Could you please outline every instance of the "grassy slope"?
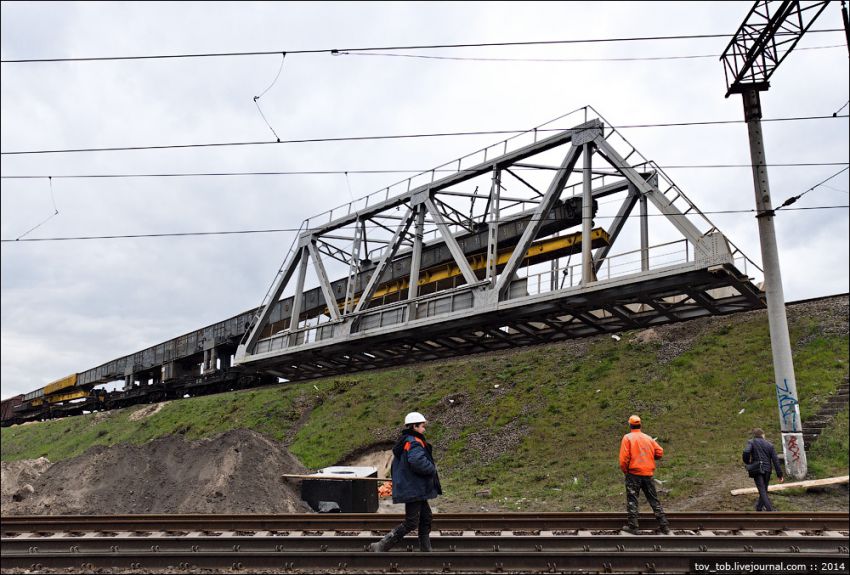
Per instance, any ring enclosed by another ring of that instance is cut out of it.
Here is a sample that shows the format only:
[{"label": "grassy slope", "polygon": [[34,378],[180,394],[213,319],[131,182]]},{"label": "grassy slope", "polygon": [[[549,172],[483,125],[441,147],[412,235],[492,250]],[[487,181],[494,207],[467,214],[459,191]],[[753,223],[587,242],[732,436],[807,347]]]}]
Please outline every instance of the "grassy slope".
[{"label": "grassy slope", "polygon": [[[639,343],[628,333],[618,342],[605,337],[396,369],[171,402],[151,417],[132,422],[128,416],[138,408],[2,429],[2,460],[47,456],[52,461],[73,457],[94,444],[138,443],[173,432],[199,438],[229,429],[251,428],[290,444],[290,448],[309,468],[334,464],[352,452],[395,434],[395,424],[403,413],[416,408],[433,419],[428,435],[438,447],[437,456],[449,504],[475,500],[474,492],[485,486],[492,490],[491,506],[515,509],[608,509],[622,505],[622,480],[615,458],[627,415],[639,411],[650,434],[657,436],[666,453],[657,475],[670,489],[667,499],[674,502],[700,492],[720,469],[736,469],[748,430],[756,425],[775,431],[778,417],[773,384],[766,316],[752,314],[705,325],[687,351],[666,364],[657,359],[661,343]],[[802,417],[807,419],[848,374],[848,336],[823,336],[815,320],[804,317],[790,321],[798,388],[803,398]],[[848,414],[846,410],[808,454],[813,478],[848,473]]]}]

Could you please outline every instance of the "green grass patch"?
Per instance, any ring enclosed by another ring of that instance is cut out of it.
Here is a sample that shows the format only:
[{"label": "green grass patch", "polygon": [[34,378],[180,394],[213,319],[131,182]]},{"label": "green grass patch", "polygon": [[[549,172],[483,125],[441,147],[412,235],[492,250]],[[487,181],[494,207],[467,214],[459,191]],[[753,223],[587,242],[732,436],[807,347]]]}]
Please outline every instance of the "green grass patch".
[{"label": "green grass patch", "polygon": [[836,415],[832,423],[818,438],[807,452],[809,475],[819,478],[848,475],[848,453],[850,453],[850,439],[848,439],[848,427],[850,427],[850,411],[846,408]]},{"label": "green grass patch", "polygon": [[92,446],[125,443],[140,444],[165,435],[180,434],[190,439],[206,437],[231,429],[250,428],[280,440],[299,415],[294,406],[294,399],[304,394],[303,385],[290,387],[280,386],[219,394],[169,402],[154,414],[134,421],[131,414],[150,406],[137,406],[108,412],[91,414],[2,429],[2,461],[29,459],[45,456],[53,462],[77,456]]},{"label": "green grass patch", "polygon": [[[310,469],[335,464],[353,452],[380,441],[394,440],[406,412],[421,411],[433,420],[427,436],[434,443],[447,503],[475,502],[505,509],[542,510],[606,510],[623,506],[623,481],[616,457],[629,414],[640,413],[646,432],[657,438],[666,451],[656,474],[667,490],[664,500],[686,499],[711,486],[718,469],[737,466],[750,429],[761,426],[777,444],[779,425],[767,320],[761,313],[704,324],[685,352],[673,358],[662,342],[639,343],[627,332],[619,342],[603,336],[578,345],[569,342],[499,353],[170,402],[154,415],[135,422],[128,416],[138,408],[2,429],[2,460],[27,459],[46,455],[52,462],[77,455],[94,445],[138,443],[177,432],[189,438],[205,437],[231,429],[248,428],[289,444],[290,450]],[[826,335],[812,319],[790,319],[798,390],[805,421],[848,376],[848,335]],[[848,417],[846,409],[808,453],[810,477],[822,477],[847,473]],[[490,499],[477,499],[475,493],[484,488],[492,490]],[[293,426],[309,410],[302,426]]]}]

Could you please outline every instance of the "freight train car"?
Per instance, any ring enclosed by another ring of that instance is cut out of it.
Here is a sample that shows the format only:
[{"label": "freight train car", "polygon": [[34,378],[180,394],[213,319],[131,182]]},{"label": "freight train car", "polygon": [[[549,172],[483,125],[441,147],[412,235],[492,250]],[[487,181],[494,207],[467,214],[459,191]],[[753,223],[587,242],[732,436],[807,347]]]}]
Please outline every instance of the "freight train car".
[{"label": "freight train car", "polygon": [[[85,389],[76,385],[79,374],[73,374],[28,394],[16,396],[3,401],[0,422],[4,427],[30,421],[44,420],[80,414],[87,412],[116,409],[134,405],[223,392],[277,383],[277,377],[238,366],[230,366],[203,374],[189,373],[144,385],[136,385],[126,389],[110,392],[99,388]],[[51,393],[44,395],[49,388]]]},{"label": "freight train car", "polygon": [[104,409],[105,392],[101,390],[96,391],[77,387],[78,378],[76,373],[54,381],[43,387],[23,395],[17,396],[4,401],[0,421],[0,425],[5,426],[31,421],[60,417],[64,415],[80,413],[84,410]]},{"label": "freight train car", "polygon": [[0,426],[4,427],[18,423],[17,417],[17,413],[13,410],[23,402],[23,393],[4,400],[0,404]]}]

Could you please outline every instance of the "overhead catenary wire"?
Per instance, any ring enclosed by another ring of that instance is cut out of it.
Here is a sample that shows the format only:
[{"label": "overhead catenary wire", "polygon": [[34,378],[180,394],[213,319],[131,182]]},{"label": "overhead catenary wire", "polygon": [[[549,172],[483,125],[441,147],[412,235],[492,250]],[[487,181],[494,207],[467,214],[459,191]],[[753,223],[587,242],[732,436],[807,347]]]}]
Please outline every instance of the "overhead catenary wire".
[{"label": "overhead catenary wire", "polygon": [[[524,130],[490,130],[455,132],[421,133],[394,135],[380,135],[293,139],[276,141],[272,140],[191,144],[176,144],[145,146],[127,146],[57,149],[1,151],[0,155],[11,155],[126,151],[177,149],[278,144],[296,144],[375,140],[388,140],[485,135],[515,135],[531,132],[525,128]],[[747,120],[710,120],[706,121],[630,124],[609,127],[617,130],[624,129],[722,125],[741,124]],[[850,117],[846,115],[837,116],[830,115],[826,116],[803,116],[772,118],[763,118],[761,122],[770,122],[827,120]],[[543,128],[534,130],[539,133],[564,131],[568,129]]]},{"label": "overhead catenary wire", "polygon": [[[430,60],[479,62],[504,62],[569,63],[586,62],[590,63],[607,62],[661,61],[678,60],[711,59],[720,58],[721,54],[708,54],[661,56],[604,57],[590,58],[505,58],[483,57],[438,56],[430,55],[374,52],[361,53],[339,52],[340,55],[346,55],[366,57],[391,57]],[[845,48],[843,44],[828,45],[800,48],[796,50],[817,50],[839,48]]]},{"label": "overhead catenary wire", "polygon": [[[344,52],[364,52],[388,50],[425,50],[455,48],[471,48],[517,46],[556,45],[629,42],[685,40],[723,38],[731,38],[734,34],[725,33],[721,34],[702,34],[647,36],[549,40],[443,44],[402,45],[392,46],[308,49],[301,50],[283,49],[260,51],[242,51],[145,55],[123,56],[103,56],[56,58],[29,58],[0,60],[4,64],[63,62],[88,62],[118,60],[144,60],[216,57],[257,56],[279,54],[283,52],[291,55],[300,54],[330,54],[334,55]],[[808,30],[807,34],[838,32],[843,32],[843,29]]]},{"label": "overhead catenary wire", "polygon": [[182,232],[139,234],[105,235],[93,236],[59,237],[44,238],[12,239],[2,239],[0,242],[7,243],[24,242],[60,241],[83,240],[95,240],[118,239],[178,237],[199,236],[238,235],[269,233],[292,232],[300,231],[300,228],[278,228],[276,229],[261,229],[245,230],[223,231],[197,232]]},{"label": "overhead catenary wire", "polygon": [[259,100],[275,85],[281,74],[285,60],[286,54],[284,51],[281,55],[281,60],[278,72],[271,84],[261,93],[253,97],[253,101],[260,115],[275,137],[277,142],[280,142],[280,138],[264,114],[259,104]]},{"label": "overhead catenary wire", "polygon": [[[0,239],[1,243],[49,242],[56,241],[126,239],[204,236],[237,235],[306,231],[302,228],[278,228],[270,229],[198,232],[185,232],[141,234],[59,237],[16,239]],[[817,206],[789,208],[784,211],[840,209],[849,209],[850,205],[827,205],[825,206]],[[727,210],[702,211],[701,214],[744,214],[755,213],[756,209],[733,209]],[[670,217],[666,214],[655,213],[646,215],[650,217]],[[365,227],[371,229],[386,229],[386,226],[366,225]],[[613,219],[618,216],[597,216],[593,219]],[[527,222],[538,221],[530,218]]]},{"label": "overhead catenary wire", "polygon": [[821,181],[799,194],[791,197],[786,200],[777,208],[773,210],[774,214],[778,210],[785,208],[794,203],[805,195],[824,185],[827,182],[847,171],[850,167],[846,167]]},{"label": "overhead catenary wire", "polygon": [[821,188],[822,187],[838,192],[845,194],[850,194],[850,191],[837,188],[825,184],[821,184]]},{"label": "overhead catenary wire", "polygon": [[[62,179],[109,179],[132,178],[160,178],[266,176],[317,175],[345,175],[394,174],[435,172],[440,173],[456,173],[473,172],[466,169],[457,170],[453,169],[379,169],[367,170],[307,170],[273,171],[216,172],[157,173],[95,174],[64,174],[42,175],[29,174],[13,175],[0,175],[0,179],[43,179],[47,178]],[[754,164],[684,164],[672,165],[658,165],[662,169],[716,169],[739,168],[753,168]],[[796,162],[763,164],[758,167],[804,167],[837,166],[848,165],[850,162]],[[517,166],[510,169],[528,171],[536,171],[545,168]]]},{"label": "overhead catenary wire", "polygon": [[350,183],[349,175],[349,171],[344,171],[344,173],[347,189],[352,202],[356,201],[355,200]]},{"label": "overhead catenary wire", "polygon": [[37,229],[54,217],[60,213],[56,204],[53,188],[52,178],[49,178],[49,185],[51,201],[54,209],[53,213],[43,220],[19,236],[15,241],[20,241],[26,236],[33,231]]}]

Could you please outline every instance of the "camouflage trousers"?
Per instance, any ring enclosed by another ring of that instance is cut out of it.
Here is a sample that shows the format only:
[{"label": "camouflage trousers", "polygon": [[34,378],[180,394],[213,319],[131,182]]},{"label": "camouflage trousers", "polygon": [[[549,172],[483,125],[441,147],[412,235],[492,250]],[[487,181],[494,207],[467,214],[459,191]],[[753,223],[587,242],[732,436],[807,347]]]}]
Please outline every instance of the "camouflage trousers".
[{"label": "camouflage trousers", "polygon": [[639,520],[638,499],[641,490],[643,491],[652,509],[660,527],[668,527],[668,522],[661,504],[658,499],[652,476],[642,476],[626,474],[625,481],[627,501],[628,523],[630,527],[637,529]]}]

